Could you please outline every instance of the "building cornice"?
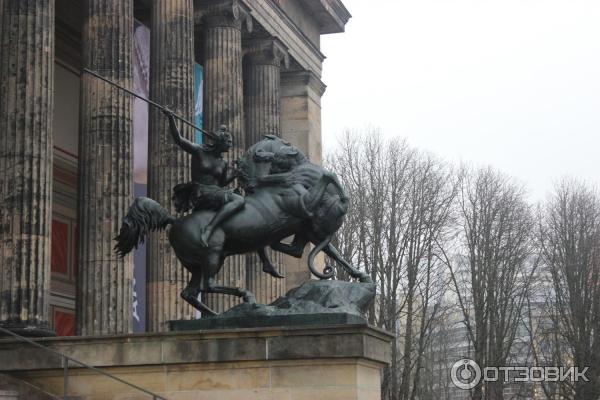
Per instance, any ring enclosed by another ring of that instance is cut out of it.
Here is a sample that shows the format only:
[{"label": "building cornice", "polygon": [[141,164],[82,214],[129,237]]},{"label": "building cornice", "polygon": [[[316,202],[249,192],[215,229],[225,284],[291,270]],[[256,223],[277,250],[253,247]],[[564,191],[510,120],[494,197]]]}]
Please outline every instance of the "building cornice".
[{"label": "building cornice", "polygon": [[322,69],[322,63],[325,57],[318,48],[300,29],[280,7],[272,0],[239,0],[249,7],[251,14],[254,19],[266,32],[280,40],[288,50],[289,55],[293,59],[304,69],[309,70],[320,76]]},{"label": "building cornice", "polygon": [[320,33],[322,34],[337,33],[344,32],[346,23],[350,20],[351,15],[344,5],[341,0],[303,0],[305,6],[311,10],[311,14],[318,24],[320,28]]},{"label": "building cornice", "polygon": [[309,89],[320,97],[324,94],[327,86],[321,81],[320,77],[315,74],[311,71],[283,71],[281,77],[281,83],[282,89],[289,93],[287,94],[299,94],[294,92],[300,90],[303,92],[307,89]]}]

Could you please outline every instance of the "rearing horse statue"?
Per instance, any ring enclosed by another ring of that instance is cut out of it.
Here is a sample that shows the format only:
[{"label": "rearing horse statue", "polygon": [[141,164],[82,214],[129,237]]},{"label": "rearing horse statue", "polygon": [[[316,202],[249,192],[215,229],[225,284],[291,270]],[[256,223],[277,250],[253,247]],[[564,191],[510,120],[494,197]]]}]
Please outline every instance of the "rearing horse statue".
[{"label": "rearing horse statue", "polygon": [[[227,257],[233,255],[257,252],[264,264],[268,262],[264,249],[269,246],[275,250],[300,258],[307,243],[312,242],[315,246],[309,253],[308,266],[312,273],[323,280],[334,276],[330,266],[319,272],[314,264],[315,255],[322,250],[337,262],[353,277],[365,281],[370,281],[369,276],[351,266],[330,243],[332,237],[342,223],[348,207],[348,200],[335,174],[309,162],[301,151],[277,137],[268,136],[248,150],[238,162],[239,172],[238,179],[246,193],[243,207],[216,226],[207,241],[204,228],[213,220],[217,211],[209,209],[194,209],[191,213],[179,218],[170,215],[168,211],[155,201],[145,197],[136,198],[123,221],[117,240],[116,250],[122,257],[143,241],[150,231],[166,229],[170,224],[169,241],[178,259],[191,274],[191,278],[181,297],[198,310],[208,314],[216,314],[198,299],[199,293],[221,293],[241,297],[246,302],[255,302],[254,296],[247,289],[217,285],[215,278]],[[282,243],[282,239],[294,236],[292,244]]]}]

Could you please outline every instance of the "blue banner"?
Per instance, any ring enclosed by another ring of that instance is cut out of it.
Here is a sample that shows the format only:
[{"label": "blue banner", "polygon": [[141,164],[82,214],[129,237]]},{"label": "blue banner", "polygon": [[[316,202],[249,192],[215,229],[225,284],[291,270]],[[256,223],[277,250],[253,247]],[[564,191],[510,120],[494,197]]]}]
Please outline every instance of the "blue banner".
[{"label": "blue banner", "polygon": [[[136,98],[133,105],[134,155],[134,197],[147,196],[148,121],[148,103]],[[134,91],[138,94],[147,98],[149,94],[150,40],[150,30],[136,19],[134,27],[134,48],[133,55]],[[134,252],[132,322],[133,332],[145,332],[146,318],[146,247],[144,242]]]},{"label": "blue banner", "polygon": [[[194,111],[195,125],[201,128],[203,127],[203,118],[202,114],[203,106],[203,69],[201,65],[195,63],[194,80],[194,89],[195,107]],[[196,130],[195,135],[195,143],[202,143],[202,134],[200,130]]]}]

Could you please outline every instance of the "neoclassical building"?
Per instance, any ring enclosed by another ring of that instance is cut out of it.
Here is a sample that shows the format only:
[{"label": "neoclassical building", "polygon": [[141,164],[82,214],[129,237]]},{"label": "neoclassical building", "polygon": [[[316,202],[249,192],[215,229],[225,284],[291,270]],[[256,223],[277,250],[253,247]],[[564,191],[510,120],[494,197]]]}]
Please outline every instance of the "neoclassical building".
[{"label": "neoclassical building", "polygon": [[[320,35],[343,31],[350,15],[340,0],[2,0],[0,8],[0,325],[28,335],[88,335],[129,333],[136,327],[151,332],[164,331],[168,320],[198,318],[193,309],[178,296],[188,279],[170,248],[164,233],[152,235],[143,249],[121,260],[114,252],[114,237],[135,194],[145,194],[167,207],[171,204],[171,187],[189,180],[190,159],[172,143],[163,113],[83,71],[84,67],[166,106],[188,119],[202,122],[205,129],[214,130],[225,123],[234,136],[234,157],[265,134],[280,135],[303,150],[314,163],[321,160],[321,98],[326,87],[320,79],[324,57],[320,50]],[[305,261],[272,254],[287,279],[278,282],[262,272],[252,256],[231,258],[218,279],[231,285],[248,287],[265,303],[309,278]],[[231,299],[215,296],[205,300],[219,311],[232,306]],[[198,135],[187,125],[181,129],[191,139]]]}]

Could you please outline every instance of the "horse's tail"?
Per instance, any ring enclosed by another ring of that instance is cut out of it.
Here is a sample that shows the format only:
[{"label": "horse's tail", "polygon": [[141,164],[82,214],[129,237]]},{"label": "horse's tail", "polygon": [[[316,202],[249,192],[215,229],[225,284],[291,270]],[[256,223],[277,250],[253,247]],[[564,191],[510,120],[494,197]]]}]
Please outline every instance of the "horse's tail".
[{"label": "horse's tail", "polygon": [[175,221],[175,218],[169,215],[168,211],[155,201],[149,198],[143,197],[137,197],[134,201],[122,223],[119,234],[115,239],[117,242],[115,249],[118,255],[123,257],[140,244],[144,242],[145,238],[149,232],[164,228]]}]

